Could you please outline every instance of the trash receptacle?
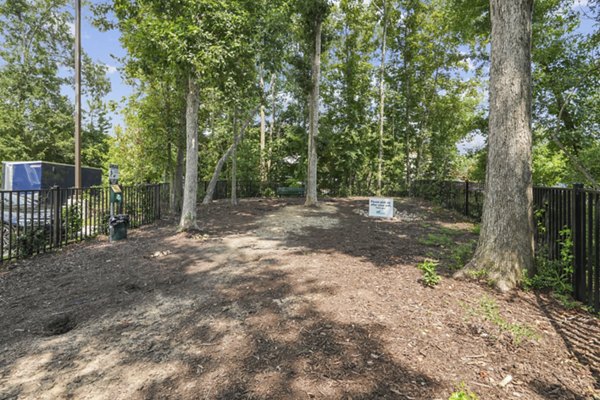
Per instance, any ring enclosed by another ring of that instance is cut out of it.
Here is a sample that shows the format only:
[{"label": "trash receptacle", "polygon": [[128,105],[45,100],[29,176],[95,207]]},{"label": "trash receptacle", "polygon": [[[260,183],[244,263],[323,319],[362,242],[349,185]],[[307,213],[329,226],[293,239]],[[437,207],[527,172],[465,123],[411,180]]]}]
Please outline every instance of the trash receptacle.
[{"label": "trash receptacle", "polygon": [[119,214],[109,218],[109,241],[116,241],[128,238],[127,237],[127,229],[129,225],[129,215],[123,214]]}]

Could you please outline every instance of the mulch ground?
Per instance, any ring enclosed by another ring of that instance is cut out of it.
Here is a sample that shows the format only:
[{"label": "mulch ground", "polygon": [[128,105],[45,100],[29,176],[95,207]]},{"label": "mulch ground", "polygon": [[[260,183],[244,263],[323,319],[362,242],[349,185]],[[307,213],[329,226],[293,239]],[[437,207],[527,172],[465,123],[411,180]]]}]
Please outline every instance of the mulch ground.
[{"label": "mulch ground", "polygon": [[[366,218],[367,199],[324,200],[318,208],[303,208],[299,200],[245,200],[237,208],[222,202],[198,209],[203,232],[191,235],[176,232],[176,221],[168,220],[130,232],[130,239],[112,244],[100,238],[0,268],[0,399],[446,399],[459,387],[469,388],[483,399],[594,399],[600,388],[600,324],[597,318],[580,310],[566,310],[545,294],[517,291],[501,296],[481,282],[457,281],[450,276],[456,253],[474,240],[473,225],[459,216],[415,200],[397,199],[398,219],[382,220]],[[438,259],[442,281],[434,288],[423,286],[417,264],[427,258]]]}]

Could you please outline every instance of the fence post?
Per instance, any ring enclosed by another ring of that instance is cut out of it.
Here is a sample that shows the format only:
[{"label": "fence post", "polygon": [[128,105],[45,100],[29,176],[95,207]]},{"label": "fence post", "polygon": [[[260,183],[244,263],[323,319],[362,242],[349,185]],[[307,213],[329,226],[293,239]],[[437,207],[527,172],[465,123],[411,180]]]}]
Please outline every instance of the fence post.
[{"label": "fence post", "polygon": [[53,247],[57,248],[60,246],[61,238],[61,231],[62,221],[61,208],[60,189],[58,186],[54,186],[51,188],[52,198],[52,221],[53,243]]},{"label": "fence post", "polygon": [[583,193],[582,194],[583,184],[574,184],[573,187],[573,237],[574,271],[574,275],[573,279],[575,299],[580,300],[584,300],[585,294],[585,280],[584,269],[585,261],[582,247],[584,238],[583,225],[583,209],[582,205]]},{"label": "fence post", "polygon": [[465,207],[464,212],[466,216],[469,216],[469,182],[467,179],[465,182]]},{"label": "fence post", "polygon": [[161,194],[162,184],[158,184],[155,191],[155,198],[156,204],[155,202],[157,214],[157,219],[160,220],[161,218],[161,204],[162,196]]}]

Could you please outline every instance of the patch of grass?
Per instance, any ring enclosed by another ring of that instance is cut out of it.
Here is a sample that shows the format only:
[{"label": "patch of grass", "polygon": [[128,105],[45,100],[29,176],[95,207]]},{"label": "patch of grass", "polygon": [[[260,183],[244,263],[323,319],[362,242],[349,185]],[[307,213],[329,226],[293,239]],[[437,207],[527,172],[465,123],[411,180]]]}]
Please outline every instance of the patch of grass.
[{"label": "patch of grass", "polygon": [[505,320],[501,315],[497,304],[494,299],[484,296],[480,302],[479,307],[479,313],[486,319],[498,327],[502,332],[508,332],[512,335],[515,345],[520,345],[524,339],[534,340],[538,339],[537,333],[531,328],[525,325],[515,323],[511,323]]},{"label": "patch of grass", "polygon": [[476,241],[471,241],[467,243],[461,244],[454,248],[450,257],[450,262],[448,266],[449,270],[457,270],[462,268],[471,258],[475,249]]},{"label": "patch of grass", "polygon": [[470,270],[466,271],[466,275],[471,279],[475,280],[479,280],[484,278],[488,276],[488,271],[485,269],[479,269],[477,270]]},{"label": "patch of grass", "polygon": [[473,224],[475,225],[471,228],[471,232],[477,235],[479,235],[480,234],[481,226],[480,224]]},{"label": "patch of grass", "polygon": [[439,255],[439,254],[435,253],[437,252],[431,251],[427,251],[425,254],[425,256],[429,259],[437,260]]},{"label": "patch of grass", "polygon": [[450,396],[447,400],[477,400],[479,399],[476,393],[473,392],[462,382]]},{"label": "patch of grass", "polygon": [[432,260],[426,260],[416,266],[423,272],[423,276],[421,280],[424,285],[429,287],[433,287],[437,285],[441,281],[441,277],[438,275],[436,270],[437,266],[437,262]]},{"label": "patch of grass", "polygon": [[441,234],[433,233],[428,233],[424,238],[420,238],[419,241],[420,244],[428,246],[434,246],[447,247],[453,244],[453,240],[449,235],[440,233]]},{"label": "patch of grass", "polygon": [[441,227],[440,226],[439,231],[441,234],[450,236],[457,235],[463,233],[460,229],[457,229],[445,227]]}]

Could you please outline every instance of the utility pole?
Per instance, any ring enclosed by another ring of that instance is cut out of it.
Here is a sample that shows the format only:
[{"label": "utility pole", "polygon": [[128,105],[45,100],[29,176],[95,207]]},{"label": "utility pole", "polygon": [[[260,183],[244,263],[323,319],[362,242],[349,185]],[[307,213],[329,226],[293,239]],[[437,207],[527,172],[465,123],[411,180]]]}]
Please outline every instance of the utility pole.
[{"label": "utility pole", "polygon": [[74,185],[77,189],[81,187],[81,0],[75,0],[75,81],[75,113],[74,117],[75,127],[74,137],[75,147],[75,180]]}]

